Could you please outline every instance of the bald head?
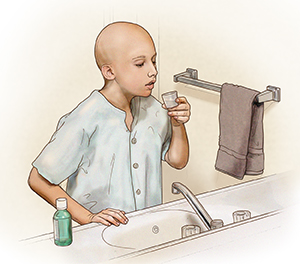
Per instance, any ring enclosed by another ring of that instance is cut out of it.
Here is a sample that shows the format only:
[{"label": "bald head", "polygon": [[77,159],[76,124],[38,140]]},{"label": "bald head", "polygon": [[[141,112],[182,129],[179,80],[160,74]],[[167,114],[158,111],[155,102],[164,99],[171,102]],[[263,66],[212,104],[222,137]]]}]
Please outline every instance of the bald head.
[{"label": "bald head", "polygon": [[99,68],[106,64],[110,64],[116,61],[121,57],[131,52],[131,50],[146,44],[147,45],[154,45],[153,41],[149,33],[143,28],[139,25],[127,22],[117,22],[108,25],[101,31],[96,40],[95,45],[95,56],[96,62]]}]

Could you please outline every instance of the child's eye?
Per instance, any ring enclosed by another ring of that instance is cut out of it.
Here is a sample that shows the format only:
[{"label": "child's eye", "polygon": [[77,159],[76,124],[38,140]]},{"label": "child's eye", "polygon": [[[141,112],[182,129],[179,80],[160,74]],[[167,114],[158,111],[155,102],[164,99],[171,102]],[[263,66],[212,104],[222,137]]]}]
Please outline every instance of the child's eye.
[{"label": "child's eye", "polygon": [[156,65],[156,61],[152,61],[153,65]]},{"label": "child's eye", "polygon": [[144,61],[143,63],[138,64],[134,64],[138,67],[142,67],[144,65]]}]

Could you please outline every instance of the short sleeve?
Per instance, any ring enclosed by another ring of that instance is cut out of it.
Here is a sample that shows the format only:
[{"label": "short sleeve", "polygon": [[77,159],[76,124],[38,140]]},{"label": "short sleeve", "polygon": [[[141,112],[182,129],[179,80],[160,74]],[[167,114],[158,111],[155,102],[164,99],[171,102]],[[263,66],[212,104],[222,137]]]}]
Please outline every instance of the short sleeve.
[{"label": "short sleeve", "polygon": [[168,119],[167,126],[167,131],[164,142],[163,141],[162,150],[162,154],[161,158],[164,162],[165,160],[165,156],[169,149],[172,136],[172,131],[169,117]]},{"label": "short sleeve", "polygon": [[45,179],[54,184],[59,184],[78,170],[79,165],[83,157],[84,150],[86,147],[88,141],[88,137],[83,126],[70,115],[66,115],[60,119],[55,132],[48,143],[36,159],[32,164]]}]

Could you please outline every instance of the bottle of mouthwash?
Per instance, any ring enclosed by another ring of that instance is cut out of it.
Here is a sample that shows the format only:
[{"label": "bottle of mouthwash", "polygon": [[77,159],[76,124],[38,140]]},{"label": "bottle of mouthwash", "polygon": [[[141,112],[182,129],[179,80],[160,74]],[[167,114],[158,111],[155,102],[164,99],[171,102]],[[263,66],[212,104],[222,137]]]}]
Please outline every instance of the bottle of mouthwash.
[{"label": "bottle of mouthwash", "polygon": [[59,198],[57,199],[56,200],[56,206],[57,210],[54,215],[53,217],[54,233],[54,241],[56,245],[61,246],[67,246],[71,244],[72,242],[72,225],[71,216],[69,212],[67,210],[67,199],[65,198]]}]

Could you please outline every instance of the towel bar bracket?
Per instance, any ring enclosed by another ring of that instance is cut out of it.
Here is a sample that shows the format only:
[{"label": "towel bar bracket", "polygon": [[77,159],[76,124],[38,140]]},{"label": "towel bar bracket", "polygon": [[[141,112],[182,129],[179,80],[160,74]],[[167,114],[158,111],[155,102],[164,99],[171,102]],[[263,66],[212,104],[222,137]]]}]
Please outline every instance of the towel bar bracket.
[{"label": "towel bar bracket", "polygon": [[194,79],[198,79],[198,71],[196,69],[188,68],[187,67],[186,72],[188,72],[189,73],[191,78]]},{"label": "towel bar bracket", "polygon": [[267,90],[260,93],[258,99],[259,99],[258,101],[259,103],[262,102],[272,101],[279,102],[281,101],[281,91],[279,87],[272,86],[268,85],[270,86],[267,86]]},{"label": "towel bar bracket", "polygon": [[[174,82],[179,82],[191,85],[218,92],[221,92],[222,86],[222,85],[217,84],[201,80],[198,79],[198,72],[196,69],[188,68],[187,67],[186,71],[175,75],[173,77]],[[258,95],[256,99],[258,103],[260,103],[270,101],[280,102],[281,98],[281,89],[277,87],[269,85],[266,90],[262,92]]]},{"label": "towel bar bracket", "polygon": [[174,75],[174,82],[179,82],[179,78],[181,77],[185,77],[190,78],[196,80],[198,79],[198,71],[196,69],[188,68],[185,70],[187,71]]}]

